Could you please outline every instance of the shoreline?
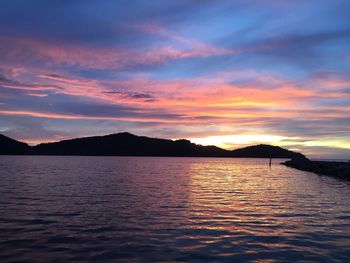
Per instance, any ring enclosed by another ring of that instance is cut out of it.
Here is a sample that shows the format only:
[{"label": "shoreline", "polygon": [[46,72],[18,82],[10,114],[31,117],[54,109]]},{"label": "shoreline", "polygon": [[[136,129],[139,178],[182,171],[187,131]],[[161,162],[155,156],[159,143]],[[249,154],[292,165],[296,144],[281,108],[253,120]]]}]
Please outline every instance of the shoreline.
[{"label": "shoreline", "polygon": [[292,159],[282,163],[280,163],[288,167],[297,169],[303,171],[312,172],[319,175],[324,175],[334,177],[341,179],[350,180],[350,162],[332,161],[312,161],[306,158],[292,158]]}]

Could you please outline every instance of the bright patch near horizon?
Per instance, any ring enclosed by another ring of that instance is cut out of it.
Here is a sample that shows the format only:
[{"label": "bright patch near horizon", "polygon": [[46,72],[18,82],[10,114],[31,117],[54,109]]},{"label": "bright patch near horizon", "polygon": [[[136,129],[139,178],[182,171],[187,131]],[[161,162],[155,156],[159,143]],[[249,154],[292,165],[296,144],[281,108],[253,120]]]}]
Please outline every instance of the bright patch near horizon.
[{"label": "bright patch near horizon", "polygon": [[200,138],[190,138],[191,142],[198,144],[205,145],[216,145],[216,146],[228,149],[233,148],[237,148],[236,146],[255,144],[263,143],[264,144],[274,144],[279,142],[286,138],[287,137],[276,135],[225,135],[223,136],[212,136]]}]

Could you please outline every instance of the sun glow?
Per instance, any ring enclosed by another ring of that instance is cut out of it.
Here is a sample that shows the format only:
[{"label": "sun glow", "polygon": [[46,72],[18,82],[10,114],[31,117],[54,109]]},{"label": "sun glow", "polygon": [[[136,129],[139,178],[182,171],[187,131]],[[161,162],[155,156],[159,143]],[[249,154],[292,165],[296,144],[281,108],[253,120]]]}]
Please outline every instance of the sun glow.
[{"label": "sun glow", "polygon": [[286,137],[277,135],[267,135],[258,134],[254,135],[238,135],[216,136],[212,136],[200,138],[191,138],[190,140],[195,143],[197,144],[206,145],[213,145],[224,148],[235,148],[235,146],[263,143],[273,144],[278,142],[284,139],[286,139]]}]

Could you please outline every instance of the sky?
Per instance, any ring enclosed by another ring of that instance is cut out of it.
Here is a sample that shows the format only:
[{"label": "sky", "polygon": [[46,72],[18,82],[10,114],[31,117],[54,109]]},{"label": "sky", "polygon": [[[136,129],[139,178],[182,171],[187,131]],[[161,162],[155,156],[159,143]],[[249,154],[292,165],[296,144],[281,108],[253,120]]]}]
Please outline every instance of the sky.
[{"label": "sky", "polygon": [[127,131],[138,135],[174,139],[186,138],[196,143],[232,149],[259,143],[273,144],[299,151],[312,158],[350,158],[350,0],[298,0],[288,1],[266,0],[198,0],[154,1],[138,0],[99,1],[67,0],[1,0],[0,5],[0,133],[18,140],[33,144],[78,137],[109,134]]}]

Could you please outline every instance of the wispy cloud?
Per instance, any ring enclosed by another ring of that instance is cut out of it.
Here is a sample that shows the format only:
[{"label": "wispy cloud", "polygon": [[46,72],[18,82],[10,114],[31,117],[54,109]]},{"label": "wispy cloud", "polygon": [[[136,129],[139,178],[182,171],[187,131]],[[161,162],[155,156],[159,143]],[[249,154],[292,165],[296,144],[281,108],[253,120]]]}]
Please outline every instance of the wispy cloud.
[{"label": "wispy cloud", "polygon": [[221,138],[227,147],[235,148],[239,143],[234,138],[270,138],[275,143],[314,154],[321,148],[329,154],[338,150],[344,155],[343,149],[350,138],[350,66],[349,62],[350,46],[348,10],[350,6],[347,1],[337,0],[320,5],[313,1],[188,1],[160,1],[150,2],[138,0],[125,6],[107,0],[102,3],[94,2],[81,3],[72,1],[54,2],[50,8],[41,1],[33,2],[0,3],[0,129],[10,136],[21,138],[33,142],[75,136],[106,133],[126,130],[140,134],[171,138],[198,138],[207,142],[215,138]]}]

